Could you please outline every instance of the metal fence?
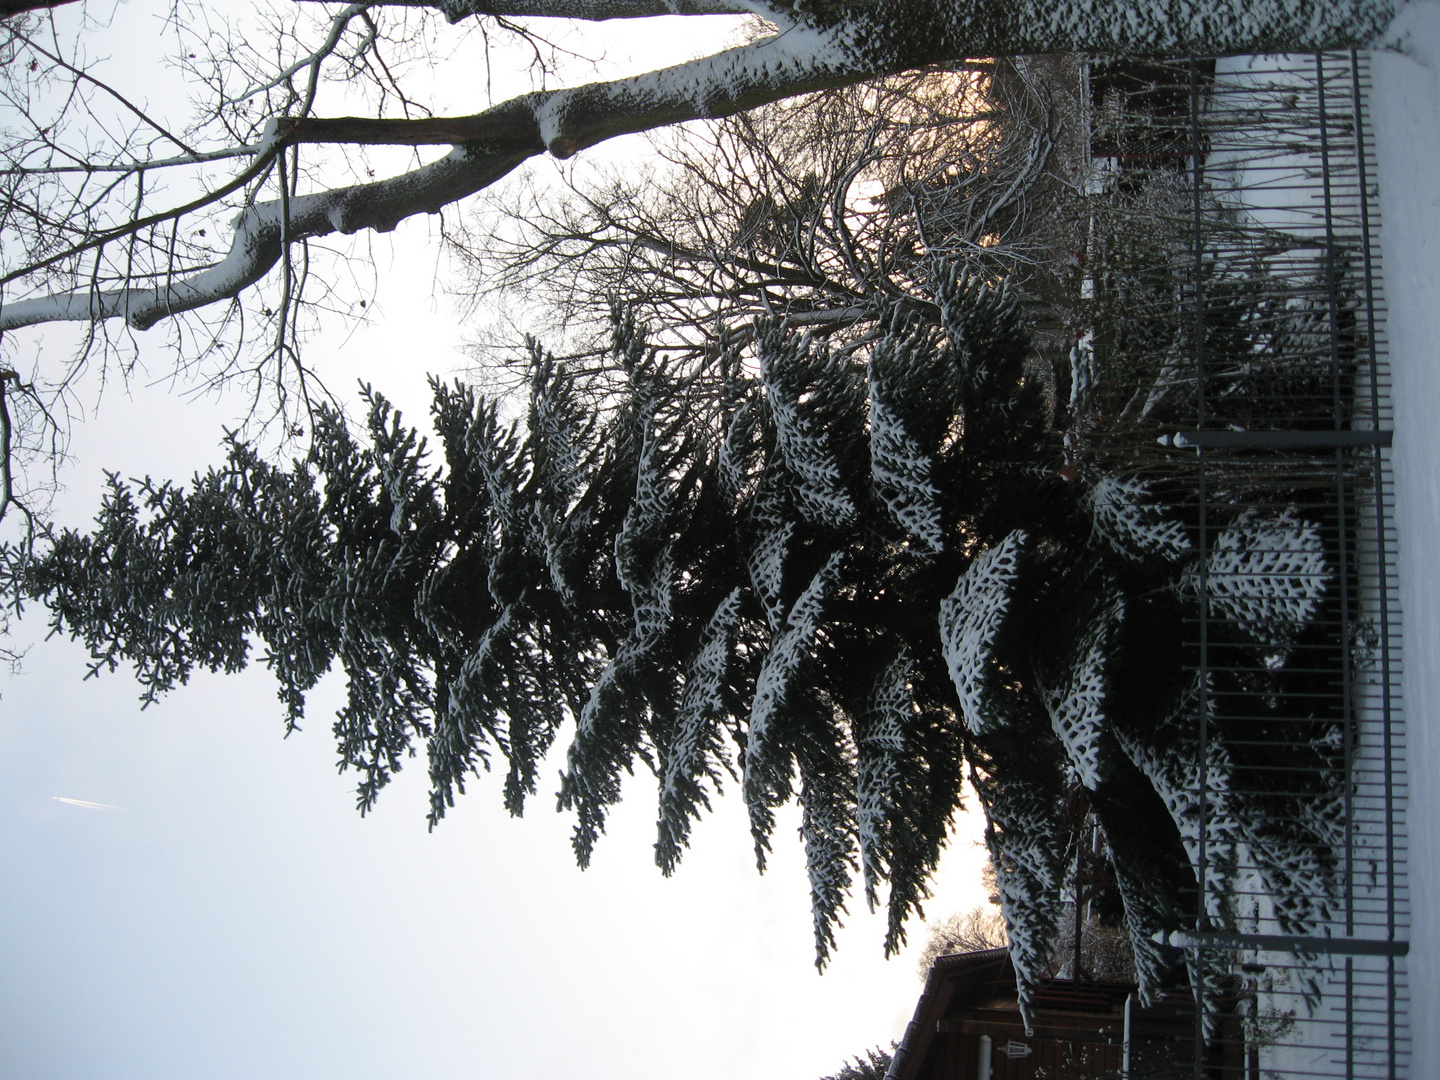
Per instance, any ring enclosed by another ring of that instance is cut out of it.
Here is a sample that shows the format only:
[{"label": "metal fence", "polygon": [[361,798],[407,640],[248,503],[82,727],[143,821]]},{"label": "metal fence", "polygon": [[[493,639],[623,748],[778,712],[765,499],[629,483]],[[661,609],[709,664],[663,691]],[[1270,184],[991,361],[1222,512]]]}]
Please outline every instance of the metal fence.
[{"label": "metal fence", "polygon": [[1363,55],[1330,54],[1157,64],[1092,65],[1090,73],[1094,327],[1077,351],[1076,368],[1093,367],[1096,451],[1152,478],[1187,521],[1200,550],[1188,647],[1195,678],[1185,747],[1191,816],[1183,832],[1199,882],[1192,928],[1169,937],[1185,953],[1194,1008],[1193,1038],[1164,1064],[1130,1063],[1128,1074],[1207,1077],[1402,1077],[1408,1075],[1405,964],[1409,903],[1405,870],[1405,743],[1399,687],[1400,639],[1389,457],[1390,413],[1372,149],[1365,119],[1367,68]]}]

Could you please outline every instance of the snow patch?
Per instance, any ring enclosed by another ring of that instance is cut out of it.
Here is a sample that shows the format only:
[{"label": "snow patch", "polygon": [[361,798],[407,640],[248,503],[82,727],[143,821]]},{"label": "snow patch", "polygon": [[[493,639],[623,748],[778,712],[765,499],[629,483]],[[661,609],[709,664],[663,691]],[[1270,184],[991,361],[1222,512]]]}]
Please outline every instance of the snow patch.
[{"label": "snow patch", "polygon": [[906,750],[906,729],[914,715],[914,705],[910,687],[912,664],[909,654],[902,649],[876,680],[866,712],[854,732],[857,762],[856,797],[856,822],[867,903],[873,912],[877,904],[877,886],[885,871],[884,860],[890,846],[889,833],[895,810],[895,794],[902,782],[900,759]]},{"label": "snow patch", "polygon": [[876,489],[895,522],[916,538],[921,549],[933,553],[941,551],[944,541],[939,503],[940,492],[933,480],[934,459],[905,431],[901,417],[873,392],[874,377],[872,372],[872,391],[870,408],[872,475]]},{"label": "snow patch", "polygon": [[[832,553],[789,610],[781,630],[774,636],[757,677],[751,712],[745,755],[745,788],[747,802],[762,803],[783,799],[785,782],[776,759],[777,718],[790,694],[793,682],[811,658],[826,602],[839,582],[845,552]],[[788,775],[788,764],[783,771]]]},{"label": "snow patch", "polygon": [[1105,706],[1109,683],[1105,670],[1106,659],[1113,654],[1113,636],[1123,617],[1123,602],[1118,600],[1097,619],[1080,644],[1077,661],[1065,685],[1060,691],[1044,695],[1053,730],[1065,748],[1073,778],[1084,787],[1094,790],[1102,782],[1101,739],[1107,725]]}]

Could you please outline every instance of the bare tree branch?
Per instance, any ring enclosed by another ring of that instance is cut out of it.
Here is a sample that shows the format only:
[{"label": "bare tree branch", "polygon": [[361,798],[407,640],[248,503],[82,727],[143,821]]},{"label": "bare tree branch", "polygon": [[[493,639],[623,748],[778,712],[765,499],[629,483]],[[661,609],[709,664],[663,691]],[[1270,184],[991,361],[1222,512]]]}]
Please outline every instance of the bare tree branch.
[{"label": "bare tree branch", "polygon": [[[706,116],[723,116],[785,97],[852,81],[859,76],[831,63],[815,63],[813,49],[797,50],[775,38],[660,72],[572,89],[532,93],[471,117],[451,121],[339,119],[288,118],[275,122],[250,167],[229,183],[176,209],[133,221],[0,278],[1,285],[52,264],[211,204],[260,176],[283,146],[337,141],[414,144],[449,140],[462,130],[467,142],[440,161],[386,181],[344,187],[291,199],[287,232],[291,241],[370,229],[387,232],[408,216],[433,212],[490,185],[530,157],[547,150],[563,158],[613,136]],[[86,290],[7,303],[0,310],[0,330],[53,321],[93,321],[121,317],[138,330],[150,327],[162,318],[232,297],[264,276],[280,259],[281,207],[276,200],[250,206],[236,222],[231,250],[220,263],[158,288]]]},{"label": "bare tree branch", "polygon": [[[0,523],[13,508],[24,519],[19,542],[11,557],[25,558],[32,551],[40,526],[39,516],[26,497],[17,489],[16,466],[15,427],[12,412],[12,402],[18,399],[27,401],[30,406],[46,412],[33,386],[22,381],[18,373],[12,370],[0,369]],[[13,655],[0,648],[0,663],[8,656],[13,660]],[[4,630],[5,622],[4,613],[0,610],[0,633]]]},{"label": "bare tree branch", "polygon": [[47,50],[31,37],[19,31],[13,31],[17,39],[23,42],[36,52],[70,73],[78,80],[93,85],[112,97],[126,109],[155,131],[174,144],[182,151],[193,158],[197,158],[200,153],[170,131],[163,125],[153,119],[143,110],[114,88],[94,78],[89,72],[77,67],[58,55]]},{"label": "bare tree branch", "polygon": [[499,292],[543,311],[548,331],[582,353],[609,334],[612,297],[623,294],[658,343],[703,360],[721,346],[748,343],[756,315],[767,314],[854,348],[872,334],[880,297],[918,308],[927,302],[917,286],[934,256],[954,257],[1025,290],[1036,275],[1047,276],[1054,206],[1064,193],[1063,181],[1044,179],[1055,122],[1046,88],[1004,61],[950,65],[817,94],[651,139],[664,165],[642,178],[625,174],[572,177],[567,194],[490,208],[455,252],[471,279],[464,295]]},{"label": "bare tree branch", "polygon": [[228,147],[158,159],[139,161],[123,161],[111,163],[91,162],[68,166],[20,167],[0,167],[0,176],[36,176],[72,173],[94,174],[103,173],[122,173],[133,174],[139,171],[152,171],[255,155],[260,149],[259,144],[245,144],[237,146]]},{"label": "bare tree branch", "polygon": [[0,0],[0,20],[29,12],[57,8],[76,1],[74,0],[39,0],[39,2],[27,2],[27,0]]}]

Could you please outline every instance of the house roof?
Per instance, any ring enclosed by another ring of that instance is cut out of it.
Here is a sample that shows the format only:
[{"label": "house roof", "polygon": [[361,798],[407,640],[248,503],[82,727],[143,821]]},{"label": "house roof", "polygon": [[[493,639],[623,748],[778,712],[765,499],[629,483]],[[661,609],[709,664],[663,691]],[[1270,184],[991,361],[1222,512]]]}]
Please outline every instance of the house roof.
[{"label": "house roof", "polygon": [[914,1080],[937,1033],[939,1022],[949,1009],[957,992],[973,996],[981,988],[1001,982],[1013,982],[1014,974],[1007,949],[1003,947],[938,957],[932,965],[912,1018],[892,1058],[885,1080]]}]

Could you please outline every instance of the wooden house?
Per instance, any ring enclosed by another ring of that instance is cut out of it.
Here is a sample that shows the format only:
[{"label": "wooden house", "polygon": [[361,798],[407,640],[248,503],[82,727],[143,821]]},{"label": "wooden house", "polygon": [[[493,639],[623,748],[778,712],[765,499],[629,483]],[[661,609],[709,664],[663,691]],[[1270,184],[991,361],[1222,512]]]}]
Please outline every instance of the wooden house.
[{"label": "wooden house", "polygon": [[1052,979],[1038,990],[1027,1028],[1018,1007],[1015,972],[1004,948],[943,956],[935,960],[911,1021],[888,1070],[886,1080],[1153,1080],[1194,1075],[1195,1016],[1189,990],[1171,991],[1151,1007],[1142,1007],[1133,985]]}]

